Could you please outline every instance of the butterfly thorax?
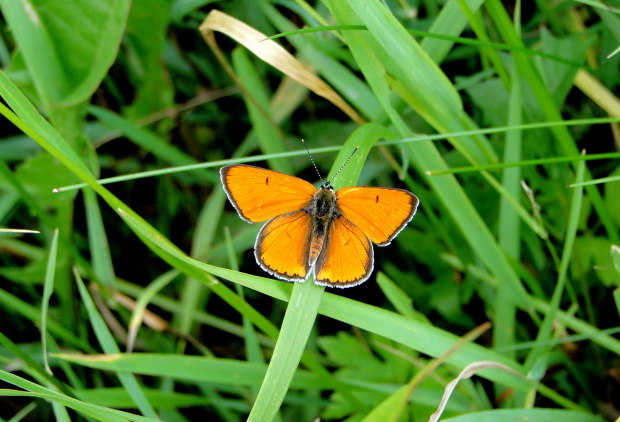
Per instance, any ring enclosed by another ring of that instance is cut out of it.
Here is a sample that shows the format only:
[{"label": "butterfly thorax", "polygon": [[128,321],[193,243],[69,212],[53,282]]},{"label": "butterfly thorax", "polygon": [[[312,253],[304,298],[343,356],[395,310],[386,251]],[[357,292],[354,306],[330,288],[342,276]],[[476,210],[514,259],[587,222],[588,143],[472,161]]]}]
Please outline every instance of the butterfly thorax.
[{"label": "butterfly thorax", "polygon": [[333,220],[341,214],[338,208],[336,197],[331,186],[327,182],[314,196],[309,205],[304,209],[311,215],[312,227],[309,260],[310,265],[314,264],[324,246],[324,242],[330,225]]}]

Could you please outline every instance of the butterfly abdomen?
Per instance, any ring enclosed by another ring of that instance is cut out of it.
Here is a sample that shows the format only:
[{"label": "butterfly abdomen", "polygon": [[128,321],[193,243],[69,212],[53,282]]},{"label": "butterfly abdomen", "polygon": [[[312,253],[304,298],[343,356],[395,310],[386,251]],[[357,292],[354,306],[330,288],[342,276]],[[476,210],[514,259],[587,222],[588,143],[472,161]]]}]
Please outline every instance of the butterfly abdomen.
[{"label": "butterfly abdomen", "polygon": [[313,265],[318,257],[323,248],[325,241],[325,237],[330,225],[334,218],[340,215],[335,195],[332,189],[328,188],[321,188],[314,196],[306,211],[311,215],[312,227],[311,240],[309,254],[309,264]]}]

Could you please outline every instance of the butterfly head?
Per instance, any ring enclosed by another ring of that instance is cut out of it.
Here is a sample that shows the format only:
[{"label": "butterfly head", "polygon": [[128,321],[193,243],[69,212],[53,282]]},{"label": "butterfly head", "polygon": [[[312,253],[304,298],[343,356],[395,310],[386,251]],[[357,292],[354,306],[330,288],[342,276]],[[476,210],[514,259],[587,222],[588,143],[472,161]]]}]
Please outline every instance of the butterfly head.
[{"label": "butterfly head", "polygon": [[324,189],[329,190],[333,192],[334,190],[333,186],[332,186],[330,181],[326,181],[323,185],[322,184],[320,189]]}]

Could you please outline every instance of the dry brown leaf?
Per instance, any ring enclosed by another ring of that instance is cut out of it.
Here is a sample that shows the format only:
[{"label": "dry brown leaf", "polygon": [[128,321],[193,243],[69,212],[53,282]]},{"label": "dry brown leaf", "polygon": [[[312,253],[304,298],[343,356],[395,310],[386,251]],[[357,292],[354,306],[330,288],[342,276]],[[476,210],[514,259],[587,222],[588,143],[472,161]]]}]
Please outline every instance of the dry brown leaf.
[{"label": "dry brown leaf", "polygon": [[449,399],[456,386],[460,380],[469,378],[482,369],[490,368],[502,370],[518,377],[524,377],[520,373],[509,367],[501,363],[492,361],[477,361],[465,367],[456,378],[446,385],[441,402],[436,412],[431,415],[429,422],[437,422],[446,406]]},{"label": "dry brown leaf", "polygon": [[226,70],[242,90],[245,90],[224,58],[215,40],[214,32],[220,32],[235,40],[253,53],[259,58],[303,85],[319,96],[323,97],[338,107],[354,121],[360,125],[364,123],[363,118],[337,93],[325,82],[313,73],[275,41],[266,39],[267,36],[244,23],[218,10],[212,10],[199,28],[207,43],[214,52]]}]

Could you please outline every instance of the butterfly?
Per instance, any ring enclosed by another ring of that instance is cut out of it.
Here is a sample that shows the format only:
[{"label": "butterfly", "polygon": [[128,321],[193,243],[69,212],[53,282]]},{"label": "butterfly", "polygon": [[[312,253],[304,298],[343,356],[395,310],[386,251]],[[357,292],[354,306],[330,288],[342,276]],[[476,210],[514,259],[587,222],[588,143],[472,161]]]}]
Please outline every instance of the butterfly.
[{"label": "butterfly", "polygon": [[419,202],[418,198],[408,191],[394,188],[362,187],[347,187],[334,191],[329,180],[318,189],[305,180],[285,174],[249,165],[237,164],[225,166],[220,169],[221,180],[228,198],[242,219],[251,223],[267,221],[261,229],[257,237],[254,250],[257,263],[264,270],[276,277],[290,282],[304,282],[313,273],[316,285],[344,288],[359,285],[368,279],[373,271],[374,257],[372,242],[379,246],[387,246],[415,215]]}]

